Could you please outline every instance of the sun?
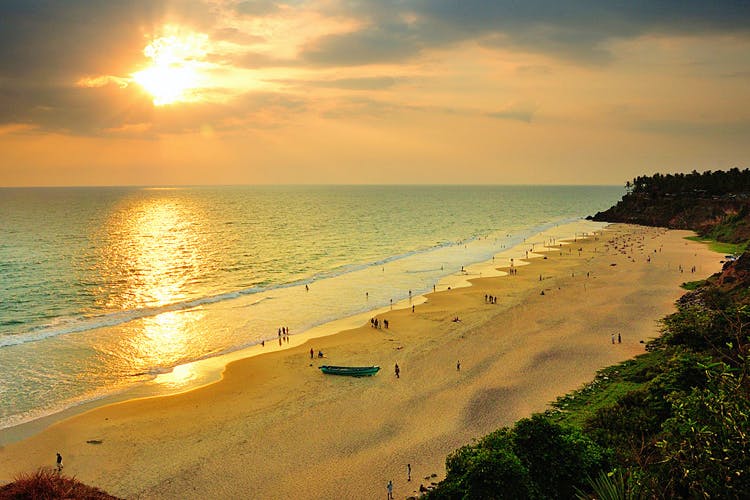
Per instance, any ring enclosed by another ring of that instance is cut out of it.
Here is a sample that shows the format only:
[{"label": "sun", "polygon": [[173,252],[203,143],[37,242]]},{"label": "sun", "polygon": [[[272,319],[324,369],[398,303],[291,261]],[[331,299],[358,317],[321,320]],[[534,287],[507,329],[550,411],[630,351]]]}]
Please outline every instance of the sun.
[{"label": "sun", "polygon": [[133,80],[152,96],[154,105],[160,106],[183,102],[189,102],[199,100],[198,91],[203,84],[204,78],[201,71],[207,51],[208,36],[204,34],[192,33],[180,33],[177,28],[167,28],[166,32],[176,32],[155,39],[144,48],[143,54],[151,60],[151,66],[132,74]]}]

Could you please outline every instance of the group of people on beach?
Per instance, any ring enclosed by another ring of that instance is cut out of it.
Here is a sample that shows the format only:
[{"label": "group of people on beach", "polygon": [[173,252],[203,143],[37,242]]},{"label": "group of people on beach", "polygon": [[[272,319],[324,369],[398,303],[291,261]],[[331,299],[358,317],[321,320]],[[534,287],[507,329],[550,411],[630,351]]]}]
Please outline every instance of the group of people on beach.
[{"label": "group of people on beach", "polygon": [[282,345],[282,341],[288,343],[289,341],[289,331],[288,327],[282,327],[278,328],[278,337],[279,345]]},{"label": "group of people on beach", "polygon": [[497,304],[497,298],[498,297],[486,294],[485,295],[485,303],[496,304]]},{"label": "group of people on beach", "polygon": [[389,327],[389,322],[387,319],[383,319],[382,321],[377,318],[371,318],[370,321],[371,327],[377,329],[381,329],[383,328],[388,329]]}]

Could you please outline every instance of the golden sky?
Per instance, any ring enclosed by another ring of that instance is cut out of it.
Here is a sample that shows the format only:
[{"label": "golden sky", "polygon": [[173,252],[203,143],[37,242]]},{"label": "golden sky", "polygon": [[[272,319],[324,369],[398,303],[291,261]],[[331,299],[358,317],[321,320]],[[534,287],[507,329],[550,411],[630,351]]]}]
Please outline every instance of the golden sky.
[{"label": "golden sky", "polygon": [[199,0],[64,1],[7,0],[0,7],[0,186],[104,185],[265,184],[272,183],[621,184],[640,174],[750,167],[750,5],[749,1],[633,1],[627,2],[535,0],[524,1],[382,0],[257,1]]}]

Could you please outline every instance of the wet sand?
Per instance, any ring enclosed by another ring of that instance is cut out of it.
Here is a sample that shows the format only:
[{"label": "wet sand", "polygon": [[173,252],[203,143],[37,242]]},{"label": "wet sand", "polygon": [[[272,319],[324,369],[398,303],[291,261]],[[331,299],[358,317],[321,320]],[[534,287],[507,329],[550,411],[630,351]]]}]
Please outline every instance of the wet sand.
[{"label": "wet sand", "polygon": [[[491,262],[467,268],[467,275],[456,279],[452,287],[413,301],[416,307],[380,312],[378,319],[389,319],[390,329],[374,329],[365,321],[362,327],[319,338],[293,337],[292,347],[230,363],[219,382],[179,395],[130,401],[96,409],[56,424],[27,439],[0,448],[0,484],[11,480],[19,472],[53,465],[56,451],[64,455],[65,473],[121,497],[138,498],[383,498],[388,480],[393,480],[396,499],[414,495],[419,486],[442,479],[446,455],[477,437],[547,407],[551,400],[591,380],[596,370],[644,352],[642,341],[658,335],[658,319],[674,310],[674,301],[683,293],[678,284],[707,277],[721,268],[720,256],[703,245],[683,239],[689,232],[613,224],[600,237],[549,249],[523,265],[515,259],[517,274],[486,278],[495,265]],[[379,364],[382,368],[377,376],[357,379],[322,375],[317,367],[323,364],[360,365]],[[324,351],[325,359],[310,359],[310,348]],[[455,287],[462,277],[472,280],[472,287]],[[612,345],[611,334],[621,333],[623,343]],[[497,304],[486,303],[485,294],[497,296]],[[406,482],[407,464],[411,464],[412,482]],[[394,377],[394,364],[399,363],[401,378]]]}]

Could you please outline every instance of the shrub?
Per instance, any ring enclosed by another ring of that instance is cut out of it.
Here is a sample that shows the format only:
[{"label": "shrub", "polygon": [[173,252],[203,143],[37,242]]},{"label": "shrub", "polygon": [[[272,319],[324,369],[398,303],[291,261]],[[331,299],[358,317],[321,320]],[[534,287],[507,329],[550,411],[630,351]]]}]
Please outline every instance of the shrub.
[{"label": "shrub", "polygon": [[576,488],[583,488],[587,483],[587,478],[596,475],[607,465],[604,450],[577,429],[556,424],[543,414],[536,414],[530,418],[519,420],[514,429],[514,449],[521,461],[528,469],[537,492],[542,498],[574,498]]},{"label": "shrub", "polygon": [[48,500],[60,499],[113,500],[118,498],[108,494],[97,488],[88,486],[71,477],[65,476],[50,468],[41,468],[33,473],[22,474],[16,477],[15,481],[4,486],[0,487],[0,500]]},{"label": "shrub", "polygon": [[539,414],[520,421],[512,429],[504,428],[494,432],[475,444],[463,447],[450,455],[446,461],[447,477],[427,498],[433,499],[493,499],[572,498],[576,489],[585,487],[588,476],[597,475],[607,464],[603,450],[579,431],[553,422],[547,415]]},{"label": "shrub", "polygon": [[675,481],[675,495],[699,498],[742,498],[750,491],[750,403],[746,381],[736,370],[730,370],[727,365],[720,363],[707,368],[709,383],[707,387],[694,389],[689,395],[669,398],[675,415],[664,423],[664,437],[660,444],[666,459],[664,469],[660,471],[661,478]]}]

